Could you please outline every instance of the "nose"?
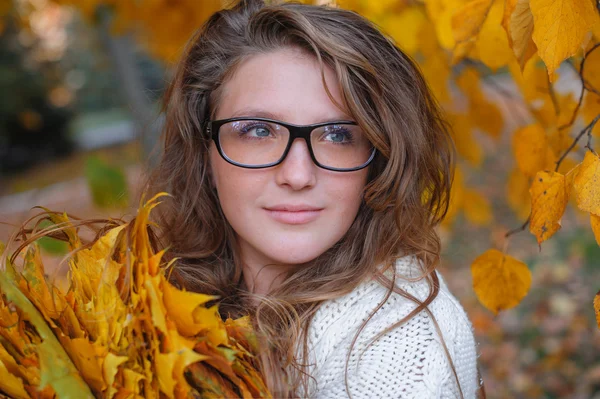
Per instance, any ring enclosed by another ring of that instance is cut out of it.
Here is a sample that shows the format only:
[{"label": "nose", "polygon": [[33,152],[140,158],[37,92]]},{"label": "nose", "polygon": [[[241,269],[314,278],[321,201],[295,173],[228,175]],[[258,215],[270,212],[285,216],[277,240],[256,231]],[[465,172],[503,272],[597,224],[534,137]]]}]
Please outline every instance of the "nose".
[{"label": "nose", "polygon": [[276,181],[278,185],[288,186],[294,190],[301,190],[305,188],[314,186],[316,182],[317,165],[315,165],[310,155],[307,144],[304,139],[298,138],[293,142],[289,151],[286,157],[283,161],[277,168]]}]

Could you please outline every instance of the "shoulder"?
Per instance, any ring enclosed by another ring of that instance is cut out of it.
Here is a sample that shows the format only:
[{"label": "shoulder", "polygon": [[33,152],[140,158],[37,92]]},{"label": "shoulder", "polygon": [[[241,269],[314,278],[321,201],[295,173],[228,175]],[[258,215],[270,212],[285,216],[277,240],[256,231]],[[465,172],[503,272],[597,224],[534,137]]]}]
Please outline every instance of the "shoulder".
[{"label": "shoulder", "polygon": [[[437,397],[460,397],[450,358],[465,398],[474,397],[477,385],[476,346],[471,324],[464,310],[458,301],[450,292],[439,272],[440,289],[438,295],[428,306],[428,310],[414,314],[417,304],[410,297],[423,302],[431,290],[426,280],[412,281],[397,277],[396,285],[406,294],[393,293],[385,300],[388,290],[376,281],[365,282],[347,295],[324,303],[315,315],[308,332],[312,359],[314,363],[313,375],[316,380],[315,397],[347,397],[345,382],[347,376],[352,397],[372,397],[374,391],[384,397],[416,397],[420,398]],[[414,257],[405,257],[398,260],[396,267],[397,273],[409,279],[418,276],[419,270]],[[377,308],[382,305],[360,331],[362,324]],[[346,376],[346,360],[348,358],[348,375]],[[408,316],[408,321],[396,325]]]}]

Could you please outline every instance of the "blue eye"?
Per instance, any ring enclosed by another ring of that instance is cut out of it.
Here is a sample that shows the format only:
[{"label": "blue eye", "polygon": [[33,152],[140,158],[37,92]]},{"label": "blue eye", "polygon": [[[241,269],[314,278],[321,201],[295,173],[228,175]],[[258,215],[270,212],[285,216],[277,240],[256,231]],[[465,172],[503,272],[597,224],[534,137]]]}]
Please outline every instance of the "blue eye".
[{"label": "blue eye", "polygon": [[333,126],[324,133],[323,137],[325,141],[337,144],[350,144],[353,142],[353,138],[352,134],[348,129],[341,127],[337,127]]},{"label": "blue eye", "polygon": [[243,136],[253,138],[263,138],[271,136],[271,132],[267,126],[263,124],[253,123],[255,124],[249,124],[242,127],[239,131],[240,136]]}]

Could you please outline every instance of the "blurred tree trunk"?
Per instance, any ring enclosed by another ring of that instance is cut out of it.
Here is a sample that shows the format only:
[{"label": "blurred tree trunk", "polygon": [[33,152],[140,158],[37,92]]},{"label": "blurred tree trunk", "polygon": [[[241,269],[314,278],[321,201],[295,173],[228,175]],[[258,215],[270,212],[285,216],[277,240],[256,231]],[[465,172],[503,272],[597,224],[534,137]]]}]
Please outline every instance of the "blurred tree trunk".
[{"label": "blurred tree trunk", "polygon": [[122,91],[134,119],[136,133],[141,143],[144,160],[148,160],[152,166],[156,163],[157,157],[152,152],[157,144],[163,123],[163,117],[155,112],[154,104],[149,100],[145,92],[145,87],[139,69],[136,64],[135,53],[135,45],[130,34],[116,36],[111,33],[112,12],[107,6],[101,6],[97,11],[99,32],[100,37],[106,48],[114,68],[117,78],[121,85]]}]

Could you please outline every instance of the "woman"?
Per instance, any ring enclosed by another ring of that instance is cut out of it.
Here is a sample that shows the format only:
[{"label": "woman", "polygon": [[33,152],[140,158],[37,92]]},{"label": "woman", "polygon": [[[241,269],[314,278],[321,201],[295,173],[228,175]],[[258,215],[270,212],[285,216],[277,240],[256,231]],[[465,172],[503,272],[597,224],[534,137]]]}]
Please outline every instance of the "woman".
[{"label": "woman", "polygon": [[447,210],[455,151],[439,110],[415,64],[364,18],[343,9],[290,3],[266,6],[257,0],[242,0],[232,8],[215,13],[189,42],[165,97],[166,126],[162,159],[147,181],[148,190],[169,192],[174,196],[158,208],[163,243],[170,246],[171,256],[180,258],[172,280],[190,290],[219,295],[222,317],[251,314],[265,350],[259,361],[274,397],[364,398],[381,397],[425,398],[434,397],[474,397],[478,388],[475,341],[467,316],[436,270],[440,255],[440,242],[435,230]]}]

